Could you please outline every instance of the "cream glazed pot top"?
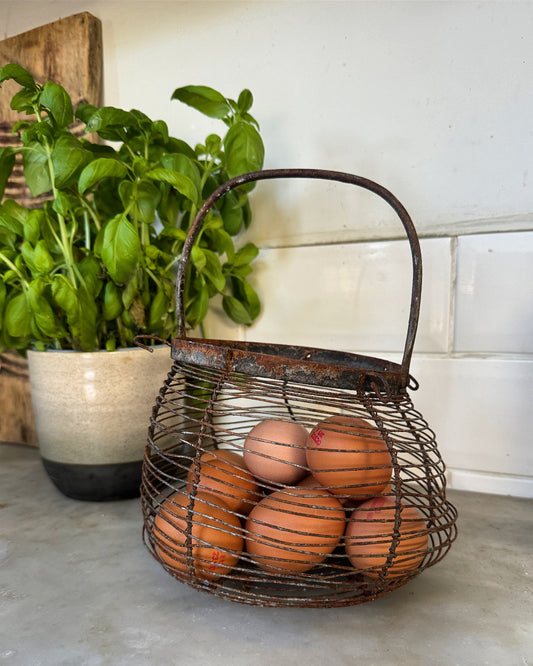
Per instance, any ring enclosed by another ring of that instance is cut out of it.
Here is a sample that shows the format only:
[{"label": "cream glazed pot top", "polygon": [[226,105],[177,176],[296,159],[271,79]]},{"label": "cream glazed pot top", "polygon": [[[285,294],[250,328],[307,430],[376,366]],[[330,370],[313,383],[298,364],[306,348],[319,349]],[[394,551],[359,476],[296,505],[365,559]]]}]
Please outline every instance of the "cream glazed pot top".
[{"label": "cream glazed pot top", "polygon": [[112,351],[79,352],[73,351],[28,351],[28,358],[33,406],[40,450],[42,457],[62,463],[85,464],[113,464],[140,460],[143,456],[151,412],[157,395],[172,365],[169,345],[152,347],[153,353],[137,347]]}]

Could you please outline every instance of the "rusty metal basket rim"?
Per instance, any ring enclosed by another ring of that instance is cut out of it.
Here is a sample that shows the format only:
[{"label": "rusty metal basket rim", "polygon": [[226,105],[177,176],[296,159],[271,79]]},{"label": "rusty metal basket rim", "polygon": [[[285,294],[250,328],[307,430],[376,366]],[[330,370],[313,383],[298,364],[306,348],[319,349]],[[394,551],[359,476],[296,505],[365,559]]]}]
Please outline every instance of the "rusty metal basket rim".
[{"label": "rusty metal basket rim", "polygon": [[[310,385],[346,389],[377,389],[388,394],[396,393],[404,388],[402,380],[402,366],[396,363],[375,357],[319,348],[258,342],[191,338],[172,338],[171,356],[174,361],[194,364],[216,370],[240,373],[253,376]],[[417,385],[412,383],[410,388],[415,389]]]}]

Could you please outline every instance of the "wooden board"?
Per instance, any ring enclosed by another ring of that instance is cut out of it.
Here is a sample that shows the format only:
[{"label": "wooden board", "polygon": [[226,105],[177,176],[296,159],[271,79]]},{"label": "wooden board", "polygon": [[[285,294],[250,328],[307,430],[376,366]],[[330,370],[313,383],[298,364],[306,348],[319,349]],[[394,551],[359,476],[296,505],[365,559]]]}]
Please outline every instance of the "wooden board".
[{"label": "wooden board", "polygon": [[[82,102],[89,102],[97,106],[101,105],[102,91],[102,46],[100,21],[89,13],[84,12],[40,27],[10,38],[0,41],[0,65],[13,62],[27,68],[38,83],[43,84],[48,80],[52,80],[62,85],[69,93],[75,107]],[[0,90],[0,148],[9,145],[19,145],[18,137],[12,134],[12,125],[26,116],[10,109],[10,101],[14,93],[20,89],[19,85],[12,81],[6,81]],[[5,198],[11,198],[28,207],[39,207],[46,198],[46,194],[33,199],[24,181],[21,160],[17,159],[16,165],[5,192]],[[76,134],[76,126],[72,129]]]},{"label": "wooden board", "polygon": [[[101,22],[89,13],[83,12],[31,30],[16,36],[0,41],[0,65],[12,62],[19,64],[28,69],[39,83],[44,83],[48,80],[52,80],[61,85],[69,92],[75,105],[83,101],[89,102],[97,106],[102,104],[102,53]],[[19,114],[9,108],[9,102],[12,96],[19,88],[15,83],[7,82],[0,91],[0,100],[1,120],[13,123],[19,119]]]},{"label": "wooden board", "polygon": [[[69,92],[75,106],[83,101],[99,106],[102,102],[102,33],[100,20],[85,11],[0,41],[0,66],[11,62],[19,64],[29,70],[39,84],[51,80],[61,85]],[[31,403],[26,361],[20,355],[0,354],[0,440],[37,445]],[[18,139],[12,136],[12,124],[21,118],[18,113],[10,109],[10,99],[20,87],[10,80],[0,88],[0,148],[7,145],[17,145]],[[43,197],[32,198],[24,183],[20,164],[18,164],[4,196],[15,199],[25,206],[34,207],[41,205]]]}]

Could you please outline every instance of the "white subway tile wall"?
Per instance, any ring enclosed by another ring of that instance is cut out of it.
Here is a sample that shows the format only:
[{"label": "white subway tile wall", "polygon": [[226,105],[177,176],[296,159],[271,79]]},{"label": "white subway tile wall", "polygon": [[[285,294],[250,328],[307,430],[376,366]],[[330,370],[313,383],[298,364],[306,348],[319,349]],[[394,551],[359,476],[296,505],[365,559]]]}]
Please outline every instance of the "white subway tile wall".
[{"label": "white subway tile wall", "polygon": [[[246,334],[251,339],[362,352],[394,352],[403,350],[408,322],[412,276],[411,256],[407,240],[312,246],[262,250],[257,261],[253,279],[264,306],[260,319]],[[421,241],[424,271],[421,317],[417,339],[417,350],[425,352],[446,352],[448,347],[451,276],[451,239],[428,239]]]},{"label": "white subway tile wall", "polygon": [[458,238],[455,331],[454,349],[458,352],[488,352],[526,354],[533,354],[533,232],[518,232],[477,235]]},{"label": "white subway tile wall", "polygon": [[303,179],[284,179],[261,182],[253,193],[254,221],[246,233],[246,238],[263,247],[280,247],[316,244],[345,243],[354,241],[405,238],[405,233],[399,218],[390,205],[373,192],[349,184],[325,180]]},{"label": "white subway tile wall", "polygon": [[434,358],[415,356],[411,367],[412,373],[420,383],[420,389],[411,395],[415,406],[424,416],[436,434],[440,452],[450,471],[450,482],[453,487],[468,488],[468,483],[472,482],[471,490],[533,497],[533,448],[530,443],[533,430],[533,359],[459,358]]}]

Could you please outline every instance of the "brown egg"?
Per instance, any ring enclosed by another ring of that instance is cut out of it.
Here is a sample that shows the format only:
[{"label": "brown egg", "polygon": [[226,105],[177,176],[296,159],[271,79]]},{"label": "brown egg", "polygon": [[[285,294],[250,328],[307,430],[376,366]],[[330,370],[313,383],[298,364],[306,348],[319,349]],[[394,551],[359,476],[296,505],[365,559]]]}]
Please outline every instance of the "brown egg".
[{"label": "brown egg", "polygon": [[306,458],[309,469],[322,486],[338,496],[364,498],[374,496],[382,492],[391,478],[392,470],[391,458],[386,444],[377,427],[358,417],[336,415],[321,422],[311,431],[306,444]]},{"label": "brown egg", "polygon": [[278,420],[264,420],[252,428],[245,441],[244,448],[244,460],[247,467],[258,479],[284,484],[294,484],[306,475],[306,461],[305,446],[309,432],[302,425],[294,422]]},{"label": "brown egg", "polygon": [[[194,499],[193,510],[190,525],[190,531],[192,543],[192,564],[194,575],[199,578],[213,580],[230,573],[232,567],[236,565],[243,549],[243,541],[242,528],[239,520],[217,496],[207,493],[199,492]],[[186,573],[190,570],[187,558],[186,536],[189,517],[188,510],[190,499],[186,493],[179,491],[163,502],[154,520],[153,531],[156,553],[164,563],[181,573]]]},{"label": "brown egg", "polygon": [[311,474],[309,474],[300,481],[298,482],[297,487],[312,488],[322,488],[322,486],[316,478]]},{"label": "brown egg", "polygon": [[322,562],[335,548],[339,542],[345,529],[345,514],[339,500],[323,489],[317,488],[294,487],[274,492],[259,502],[251,512],[246,523],[246,548],[253,562],[266,571],[275,572],[303,572]]},{"label": "brown egg", "polygon": [[[353,567],[364,572],[368,577],[377,578],[386,562],[393,542],[393,534],[395,522],[396,500],[390,497],[380,496],[363,503],[353,511],[347,524],[345,536],[346,552]],[[395,578],[409,573],[420,565],[427,551],[429,538],[424,517],[416,507],[401,503],[400,511],[399,538],[391,564],[386,573],[386,577]]]},{"label": "brown egg", "polygon": [[[199,461],[199,474],[197,486],[198,490],[215,494],[221,498],[230,510],[247,515],[260,498],[258,484],[250,472],[246,470],[245,464],[242,456],[232,450],[219,449],[219,450],[206,452],[201,455]],[[193,462],[188,473],[186,492],[190,493],[193,487],[197,469]]]},{"label": "brown egg", "polygon": [[[346,510],[348,508],[353,508],[363,502],[365,498],[346,497],[342,496],[336,495],[336,497]],[[315,488],[323,488],[323,487],[313,474],[309,474],[297,484],[298,487]]]}]

